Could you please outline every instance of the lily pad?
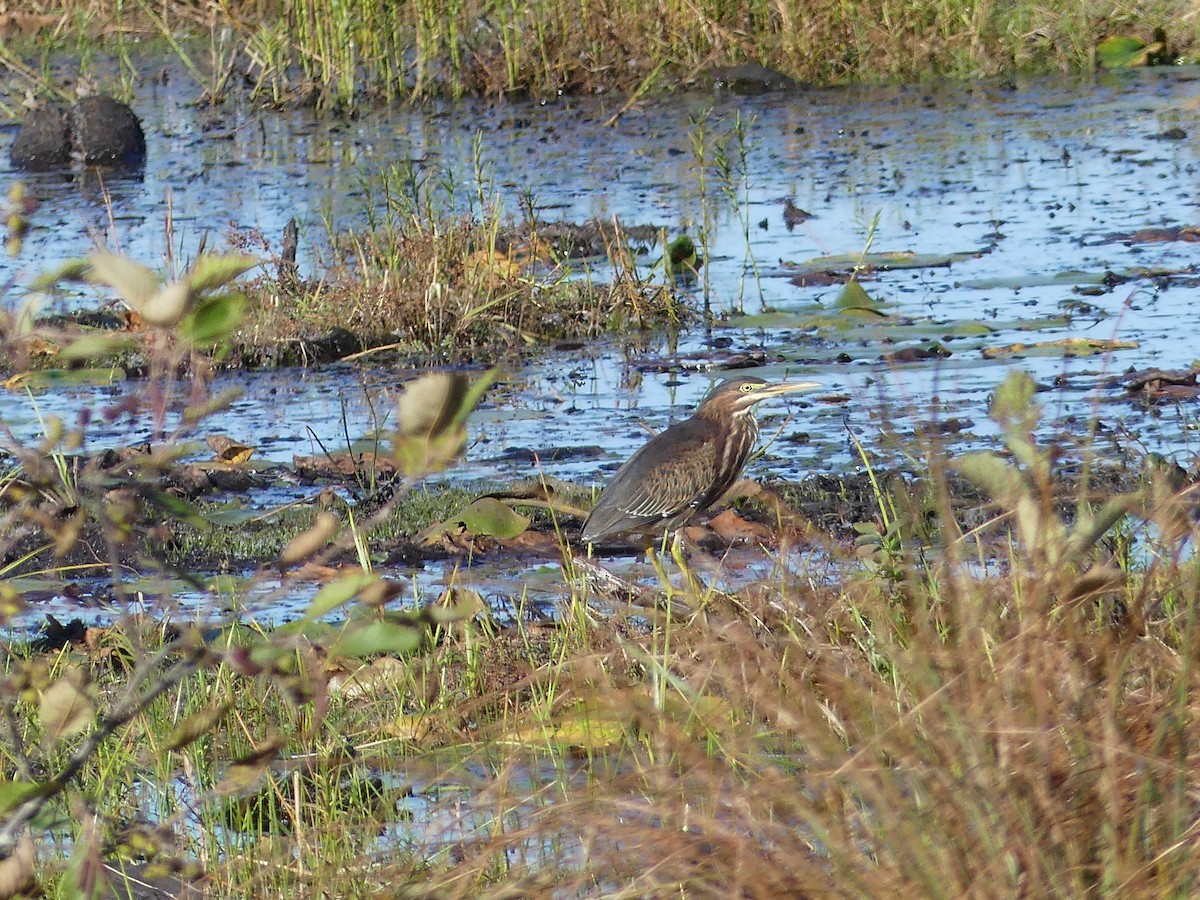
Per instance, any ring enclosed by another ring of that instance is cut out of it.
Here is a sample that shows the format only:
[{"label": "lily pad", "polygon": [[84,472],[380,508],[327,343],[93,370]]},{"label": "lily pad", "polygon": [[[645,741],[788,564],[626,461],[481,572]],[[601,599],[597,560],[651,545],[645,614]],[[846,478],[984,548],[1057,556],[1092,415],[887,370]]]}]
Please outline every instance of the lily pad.
[{"label": "lily pad", "polygon": [[1006,288],[1017,290],[1029,287],[1054,286],[1098,285],[1104,283],[1109,273],[1088,272],[1077,270],[1069,270],[1057,273],[1033,273],[966,280],[958,283],[961,288],[988,290]]},{"label": "lily pad", "polygon": [[868,310],[874,313],[883,302],[868,294],[856,278],[852,278],[847,282],[839,293],[834,305],[843,310]]},{"label": "lily pad", "polygon": [[1030,344],[1016,343],[998,347],[983,348],[982,353],[986,359],[1002,359],[1018,356],[1055,356],[1060,355],[1073,357],[1098,355],[1121,349],[1138,349],[1137,342],[1083,338],[1066,338],[1061,340],[1038,342]]},{"label": "lily pad", "polygon": [[86,368],[66,370],[52,370],[28,371],[17,373],[3,382],[5,389],[21,391],[26,390],[37,391],[57,388],[96,385],[102,386],[122,382],[126,379],[125,370],[116,367]]},{"label": "lily pad", "polygon": [[496,498],[483,497],[476,500],[458,513],[430,529],[433,535],[449,532],[465,532],[472,535],[483,535],[506,539],[514,538],[524,532],[530,524],[529,518],[518,513],[509,506]]},{"label": "lily pad", "polygon": [[802,272],[851,271],[858,267],[885,271],[894,270],[947,267],[955,262],[978,258],[985,250],[941,254],[926,254],[904,251],[857,254],[844,254],[813,258],[799,263],[783,262],[784,267],[790,270]]}]

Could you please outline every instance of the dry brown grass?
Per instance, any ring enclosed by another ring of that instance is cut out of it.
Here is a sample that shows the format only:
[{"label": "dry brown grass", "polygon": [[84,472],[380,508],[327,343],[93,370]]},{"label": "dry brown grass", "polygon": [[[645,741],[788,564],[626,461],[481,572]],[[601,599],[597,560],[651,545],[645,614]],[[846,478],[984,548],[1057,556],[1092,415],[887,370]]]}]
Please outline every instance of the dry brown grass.
[{"label": "dry brown grass", "polygon": [[941,75],[970,77],[1022,70],[1088,70],[1095,66],[1094,48],[1105,37],[1131,35],[1150,43],[1154,28],[1165,28],[1172,56],[1194,57],[1200,28],[1191,0],[1156,0],[1152,2],[1075,0],[1069,4],[999,3],[994,0],[856,0],[852,2],[761,0],[743,4],[711,0],[610,0],[499,5],[481,0],[448,6],[428,0],[394,5],[363,4],[349,0],[246,0],[237,3],[173,2],[138,5],[102,0],[41,1],[10,17],[9,30],[58,36],[83,26],[97,34],[114,25],[129,32],[235,30],[245,48],[249,74],[266,102],[303,97],[350,105],[365,99],[462,93],[550,95],[557,91],[628,91],[700,79],[711,66],[750,60],[764,63],[802,81],[822,84],[850,80],[918,79]]},{"label": "dry brown grass", "polygon": [[336,259],[321,267],[327,273],[321,280],[301,284],[270,279],[259,282],[259,296],[244,330],[249,343],[317,336],[335,327],[350,330],[371,345],[395,344],[404,351],[449,354],[457,359],[482,351],[520,349],[560,338],[587,339],[626,329],[644,329],[682,324],[693,316],[675,282],[659,272],[639,273],[619,226],[603,227],[603,277],[596,276],[586,262],[555,254],[533,229],[522,228],[505,237],[495,221],[455,220],[433,224],[412,218],[369,233],[346,233],[337,238]]}]

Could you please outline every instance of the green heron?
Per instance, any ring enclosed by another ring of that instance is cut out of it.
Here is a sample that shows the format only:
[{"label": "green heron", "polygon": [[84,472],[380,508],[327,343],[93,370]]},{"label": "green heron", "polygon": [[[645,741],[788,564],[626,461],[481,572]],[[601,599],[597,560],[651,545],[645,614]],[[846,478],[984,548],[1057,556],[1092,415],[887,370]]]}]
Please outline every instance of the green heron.
[{"label": "green heron", "polygon": [[666,531],[675,530],[717,501],[738,478],[758,438],[759,428],[752,411],[755,404],[771,397],[818,386],[815,382],[769,383],[761,378],[741,376],[725,380],[710,391],[695,414],[656,435],[623,464],[601,494],[581,530],[581,540],[591,543],[626,532],[660,535]]}]

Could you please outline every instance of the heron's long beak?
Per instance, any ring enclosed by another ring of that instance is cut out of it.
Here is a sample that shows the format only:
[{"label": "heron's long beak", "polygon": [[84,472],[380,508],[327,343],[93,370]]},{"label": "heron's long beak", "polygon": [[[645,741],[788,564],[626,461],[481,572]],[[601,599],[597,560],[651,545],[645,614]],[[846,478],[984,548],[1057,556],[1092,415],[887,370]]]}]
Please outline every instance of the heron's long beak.
[{"label": "heron's long beak", "polygon": [[755,400],[758,401],[779,395],[803,390],[807,390],[821,386],[820,382],[782,382],[767,385],[753,395]]}]

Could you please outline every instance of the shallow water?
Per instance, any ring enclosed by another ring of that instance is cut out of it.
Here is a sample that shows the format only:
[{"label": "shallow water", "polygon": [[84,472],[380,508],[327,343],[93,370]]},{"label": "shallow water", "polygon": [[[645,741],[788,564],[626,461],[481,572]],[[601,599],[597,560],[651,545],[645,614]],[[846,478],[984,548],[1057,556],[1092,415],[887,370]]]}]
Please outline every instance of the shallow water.
[{"label": "shallow water", "polygon": [[[146,127],[150,160],[141,178],[108,180],[114,216],[111,228],[99,186],[54,175],[25,178],[42,202],[21,258],[0,260],[0,281],[21,285],[62,260],[85,253],[97,235],[144,262],[162,261],[168,194],[175,227],[175,257],[189,259],[204,238],[218,248],[229,228],[261,231],[274,247],[289,216],[301,221],[301,270],[317,272],[328,222],[337,228],[364,225],[364,210],[380,205],[379,175],[408,159],[417,170],[457,184],[447,202],[469,210],[481,176],[514,213],[531,196],[542,220],[608,218],[699,234],[708,216],[709,264],[693,298],[719,315],[745,310],[744,326],[690,330],[671,349],[665,337],[614,338],[583,350],[549,351],[506,375],[472,419],[472,446],[451,478],[510,478],[534,474],[598,483],[654,430],[689,412],[717,375],[707,367],[737,353],[761,353],[768,377],[817,378],[824,389],[762,409],[763,435],[782,435],[750,473],[795,478],[811,470],[843,471],[860,464],[853,437],[891,463],[914,452],[894,444],[937,419],[958,419],[954,450],[994,443],[987,396],[1011,366],[1027,369],[1045,386],[1046,435],[1077,445],[1093,415],[1102,423],[1098,452],[1120,463],[1150,449],[1192,464],[1195,404],[1147,408],[1128,399],[1116,375],[1128,369],[1186,367],[1194,360],[1200,300],[1195,242],[1126,242],[1109,235],[1200,223],[1196,129],[1200,71],[1174,68],[1106,74],[1092,81],[1028,80],[931,86],[831,89],[748,98],[683,95],[641,104],[606,128],[615,103],[567,98],[547,105],[481,104],[382,113],[348,122],[320,118],[312,112],[206,111],[190,106],[191,88],[180,80],[145,87],[134,106]],[[205,426],[258,447],[257,458],[281,461],[344,445],[343,420],[361,437],[376,425],[408,373],[365,365],[224,375],[213,386],[243,388],[244,398]],[[876,213],[872,251],[975,255],[941,266],[883,272],[863,286],[892,316],[886,323],[841,320],[814,327],[813,309],[832,309],[840,287],[796,287],[788,263],[863,251]],[[40,431],[39,416],[59,414],[70,424],[82,409],[109,403],[132,385],[0,395],[0,418],[21,439]],[[735,206],[710,170],[702,198],[692,140],[702,132],[740,164],[733,132],[740,119],[746,135],[746,181],[737,183]],[[1132,340],[1138,347],[1075,360],[1058,353],[991,362],[982,349],[1067,337]],[[150,422],[124,420],[88,429],[91,449],[157,438]],[[936,341],[952,353],[947,359],[899,364],[880,361],[883,354]],[[1185,274],[1096,287],[1099,276],[1140,267]],[[789,231],[783,224],[783,202],[789,197],[815,217]],[[5,300],[11,307],[23,299],[15,286]],[[99,299],[85,294],[69,302],[87,306]]]}]

